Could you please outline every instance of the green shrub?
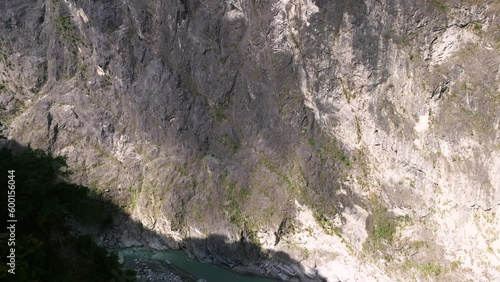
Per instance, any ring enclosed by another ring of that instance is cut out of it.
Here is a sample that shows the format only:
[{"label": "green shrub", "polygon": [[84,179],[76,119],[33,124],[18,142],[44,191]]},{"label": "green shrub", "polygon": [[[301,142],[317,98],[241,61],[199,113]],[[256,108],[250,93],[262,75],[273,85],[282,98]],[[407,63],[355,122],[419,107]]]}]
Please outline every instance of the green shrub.
[{"label": "green shrub", "polygon": [[419,267],[423,274],[427,275],[428,276],[433,275],[437,276],[438,275],[442,272],[442,270],[441,266],[433,263],[428,263],[423,265],[422,265]]},{"label": "green shrub", "polygon": [[313,215],[316,221],[322,228],[327,235],[332,235],[340,233],[340,229],[331,222],[325,215],[318,211],[315,211]]},{"label": "green shrub", "polygon": [[384,249],[384,244],[392,244],[396,231],[399,221],[395,216],[388,212],[387,208],[381,203],[377,197],[372,197],[370,200],[370,204],[372,208],[373,228],[374,229],[370,230],[369,237],[364,246],[373,251],[378,250]]},{"label": "green shrub", "polygon": [[[0,171],[5,184],[7,180],[7,171],[15,170],[16,222],[16,281],[109,281],[124,271],[118,263],[116,256],[108,254],[105,250],[97,246],[92,237],[88,236],[78,236],[71,234],[71,229],[67,222],[68,218],[73,218],[84,224],[94,224],[103,225],[108,224],[112,213],[117,209],[113,204],[92,193],[88,188],[63,182],[62,178],[70,173],[66,169],[66,164],[64,159],[60,157],[52,157],[39,150],[28,149],[21,153],[14,155],[10,150],[0,149]],[[12,278],[6,269],[7,265],[3,263],[0,267],[0,280],[7,281]],[[1,243],[0,248],[0,255],[5,258],[10,250],[7,244]],[[1,201],[1,209],[6,215],[6,201]],[[3,194],[7,195],[7,185],[1,185]],[[134,281],[131,278],[123,281]]]},{"label": "green shrub", "polygon": [[445,0],[432,0],[431,3],[436,9],[442,12],[446,12],[448,8],[446,3]]}]

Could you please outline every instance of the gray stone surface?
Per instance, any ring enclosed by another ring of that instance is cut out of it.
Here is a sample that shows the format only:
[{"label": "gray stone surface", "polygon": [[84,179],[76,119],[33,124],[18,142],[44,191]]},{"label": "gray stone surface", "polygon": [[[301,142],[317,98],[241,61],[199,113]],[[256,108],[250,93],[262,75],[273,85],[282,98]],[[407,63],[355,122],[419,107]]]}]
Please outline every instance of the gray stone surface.
[{"label": "gray stone surface", "polygon": [[[71,180],[102,191],[131,214],[132,220],[116,219],[118,224],[103,242],[119,239],[122,245],[184,246],[201,259],[212,256],[233,264],[257,263],[262,259],[249,243],[257,243],[274,250],[288,250],[293,259],[301,258],[306,269],[315,269],[330,280],[375,278],[381,281],[412,276],[416,279],[466,279],[493,280],[499,275],[499,247],[500,159],[498,127],[499,106],[498,3],[491,1],[361,1],[285,0],[263,1],[176,1],[14,0],[0,2],[0,135],[20,143],[66,156],[74,173]],[[335,256],[312,248],[310,242],[324,242],[301,229],[299,205],[305,205],[340,229],[345,250]],[[411,218],[412,225],[399,224],[393,243],[368,255],[367,268],[356,268],[377,223],[375,202],[387,206],[389,215]],[[410,257],[411,247],[416,242],[426,242],[425,255]],[[164,237],[149,236],[132,221],[140,222],[144,228]],[[220,244],[217,238],[243,242],[239,245]],[[288,221],[296,228],[282,229]],[[189,241],[182,238],[209,238]]]}]

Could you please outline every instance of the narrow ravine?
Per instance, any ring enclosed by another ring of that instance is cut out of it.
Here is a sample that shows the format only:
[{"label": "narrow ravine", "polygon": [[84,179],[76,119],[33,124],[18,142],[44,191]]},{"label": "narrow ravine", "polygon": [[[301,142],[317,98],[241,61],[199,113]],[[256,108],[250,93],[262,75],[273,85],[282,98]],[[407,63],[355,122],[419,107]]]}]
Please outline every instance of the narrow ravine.
[{"label": "narrow ravine", "polygon": [[124,266],[128,268],[133,269],[137,272],[137,277],[138,281],[171,281],[175,282],[180,281],[188,282],[195,281],[203,281],[232,282],[236,281],[243,282],[276,282],[277,280],[262,277],[242,275],[217,265],[208,263],[204,263],[187,257],[183,251],[177,250],[156,250],[144,247],[134,247],[136,248],[114,249],[110,250],[116,253],[123,261]]}]

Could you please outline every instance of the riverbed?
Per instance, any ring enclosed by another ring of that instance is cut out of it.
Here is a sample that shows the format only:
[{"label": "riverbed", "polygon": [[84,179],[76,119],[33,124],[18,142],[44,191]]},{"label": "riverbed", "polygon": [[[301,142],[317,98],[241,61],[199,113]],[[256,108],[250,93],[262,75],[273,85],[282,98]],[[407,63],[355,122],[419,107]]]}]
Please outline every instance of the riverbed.
[{"label": "riverbed", "polygon": [[138,281],[160,281],[183,282],[195,282],[201,279],[210,282],[276,282],[277,280],[263,277],[242,275],[217,265],[208,263],[204,263],[187,257],[183,251],[173,250],[162,251],[143,247],[135,247],[137,248],[116,249],[110,250],[118,254],[124,265],[128,268],[133,269],[137,272],[137,277]]}]

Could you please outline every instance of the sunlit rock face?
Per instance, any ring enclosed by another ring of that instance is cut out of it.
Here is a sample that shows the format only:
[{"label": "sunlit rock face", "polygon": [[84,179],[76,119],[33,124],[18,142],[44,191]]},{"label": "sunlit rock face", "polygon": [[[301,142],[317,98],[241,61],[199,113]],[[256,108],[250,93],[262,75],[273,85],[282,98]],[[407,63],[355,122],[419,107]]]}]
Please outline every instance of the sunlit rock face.
[{"label": "sunlit rock face", "polygon": [[[493,281],[500,278],[500,215],[500,161],[499,4],[494,1],[431,0],[427,1],[310,1],[306,0],[252,1],[128,1],[60,0],[42,1],[13,0],[0,2],[0,129],[3,137],[68,158],[75,182],[91,186],[113,199],[146,228],[163,237],[151,236],[129,221],[114,227],[103,244],[171,246],[187,248],[195,256],[232,265],[254,265],[279,277],[307,279],[390,281],[409,278],[418,281]],[[289,261],[301,262],[293,267],[285,267]],[[280,251],[288,256],[272,256]]]}]

